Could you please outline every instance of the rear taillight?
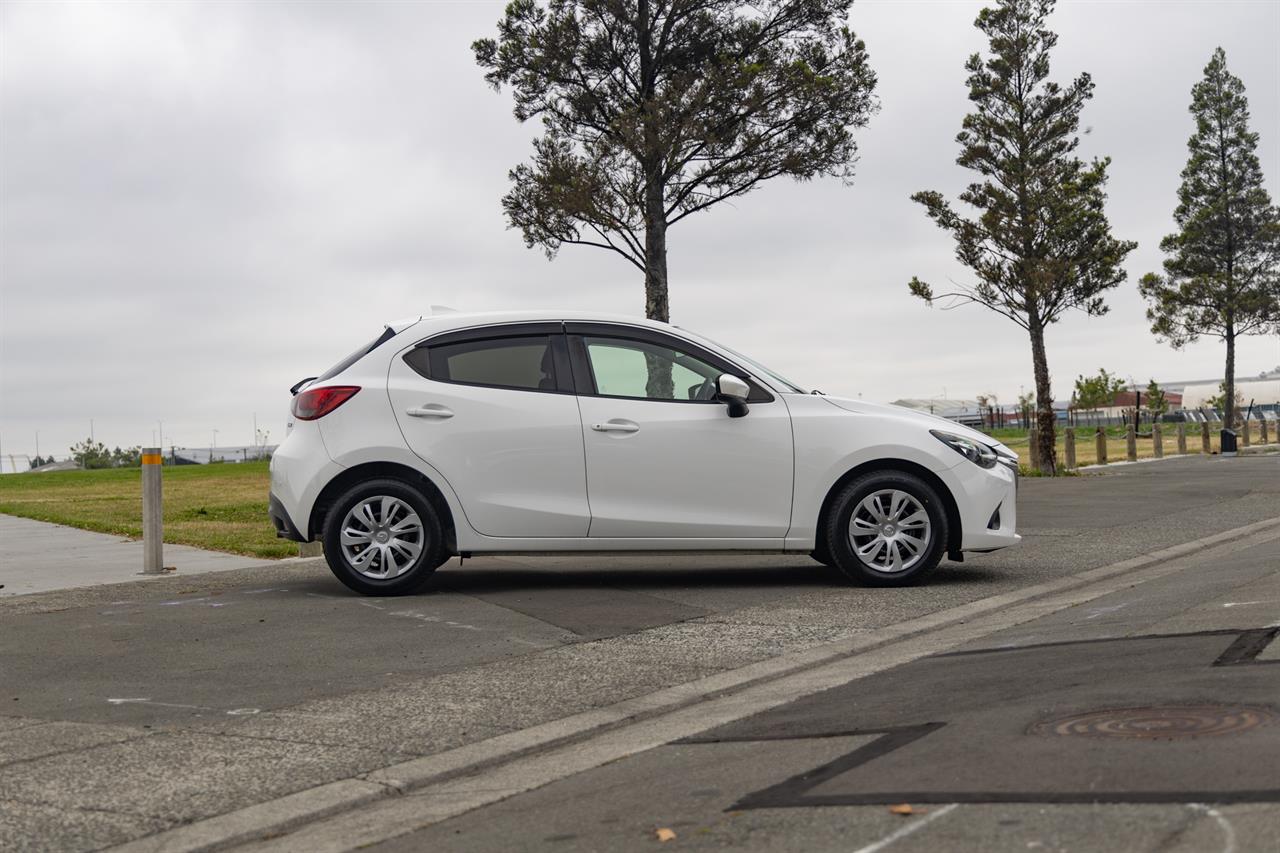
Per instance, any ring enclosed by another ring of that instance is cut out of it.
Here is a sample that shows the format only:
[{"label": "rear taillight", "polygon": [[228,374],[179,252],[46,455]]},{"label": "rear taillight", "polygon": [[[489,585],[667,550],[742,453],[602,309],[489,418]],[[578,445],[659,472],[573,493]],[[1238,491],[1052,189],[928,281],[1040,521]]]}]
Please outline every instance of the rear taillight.
[{"label": "rear taillight", "polygon": [[303,390],[292,399],[292,414],[299,420],[314,420],[329,414],[348,400],[360,390],[360,386],[330,386]]}]

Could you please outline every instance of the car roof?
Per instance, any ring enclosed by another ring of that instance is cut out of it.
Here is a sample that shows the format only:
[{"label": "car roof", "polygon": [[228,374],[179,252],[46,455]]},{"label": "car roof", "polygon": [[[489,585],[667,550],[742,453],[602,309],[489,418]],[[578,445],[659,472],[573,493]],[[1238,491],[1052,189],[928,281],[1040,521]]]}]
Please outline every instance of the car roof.
[{"label": "car roof", "polygon": [[638,317],[602,312],[578,310],[533,310],[478,312],[456,312],[436,309],[431,313],[415,318],[406,318],[386,324],[398,332],[414,326],[415,334],[422,332],[433,333],[493,324],[501,324],[519,322],[546,322],[575,321],[620,323],[669,331],[679,331],[669,324]]}]

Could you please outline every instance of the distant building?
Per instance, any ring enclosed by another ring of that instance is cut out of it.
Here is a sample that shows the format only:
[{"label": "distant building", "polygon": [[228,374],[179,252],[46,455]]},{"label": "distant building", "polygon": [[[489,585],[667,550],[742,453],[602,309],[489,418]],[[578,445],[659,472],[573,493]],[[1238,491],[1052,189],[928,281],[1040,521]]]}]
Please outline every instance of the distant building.
[{"label": "distant building", "polygon": [[236,463],[269,458],[278,445],[252,445],[246,446],[170,448],[163,453],[167,464],[208,464],[211,460],[219,462]]},{"label": "distant building", "polygon": [[[1280,405],[1280,378],[1268,379],[1237,380],[1234,387],[1246,408],[1252,400],[1256,406],[1269,406]],[[1209,406],[1209,400],[1222,394],[1220,382],[1187,385],[1183,390],[1183,404],[1185,408],[1197,408]]]},{"label": "distant building", "polygon": [[933,398],[903,398],[892,402],[893,405],[921,412],[932,414],[967,425],[980,426],[984,423],[984,413],[976,400]]}]

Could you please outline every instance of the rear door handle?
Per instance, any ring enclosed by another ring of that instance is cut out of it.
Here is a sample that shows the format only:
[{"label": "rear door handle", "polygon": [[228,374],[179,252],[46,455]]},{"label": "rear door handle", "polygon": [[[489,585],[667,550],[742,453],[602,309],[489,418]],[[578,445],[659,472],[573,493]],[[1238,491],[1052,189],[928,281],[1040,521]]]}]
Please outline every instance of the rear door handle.
[{"label": "rear door handle", "polygon": [[636,423],[611,421],[609,422],[593,424],[591,428],[595,431],[602,432],[612,432],[633,433],[639,431],[640,427]]},{"label": "rear door handle", "polygon": [[454,413],[447,407],[437,404],[428,404],[421,407],[411,407],[406,410],[406,414],[412,417],[421,418],[446,419],[453,417]]}]

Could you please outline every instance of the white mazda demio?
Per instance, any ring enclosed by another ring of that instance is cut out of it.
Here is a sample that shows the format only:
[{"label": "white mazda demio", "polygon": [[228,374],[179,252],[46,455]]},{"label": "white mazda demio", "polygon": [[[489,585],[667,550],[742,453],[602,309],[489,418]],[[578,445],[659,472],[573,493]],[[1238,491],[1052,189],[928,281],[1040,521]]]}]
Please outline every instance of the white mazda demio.
[{"label": "white mazda demio", "polygon": [[946,555],[959,560],[963,551],[988,551],[1015,544],[1016,455],[1000,443],[961,425],[905,409],[810,393],[749,358],[689,331],[660,323],[590,313],[436,314],[398,322],[327,372],[295,385],[290,429],[271,461],[270,514],[280,536],[301,541],[322,540],[328,563],[340,581],[363,594],[392,595],[413,591],[452,555],[547,552],[732,551],[807,553],[862,584],[896,586],[917,582]]}]

